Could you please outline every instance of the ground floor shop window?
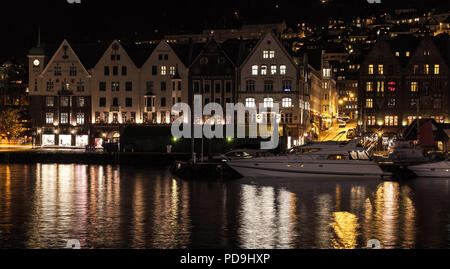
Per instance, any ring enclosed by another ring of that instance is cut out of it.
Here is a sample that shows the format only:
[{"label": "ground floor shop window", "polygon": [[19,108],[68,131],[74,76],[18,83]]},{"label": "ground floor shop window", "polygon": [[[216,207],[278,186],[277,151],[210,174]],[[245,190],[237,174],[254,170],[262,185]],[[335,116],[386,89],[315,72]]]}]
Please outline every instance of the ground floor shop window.
[{"label": "ground floor shop window", "polygon": [[70,147],[72,144],[72,136],[70,135],[59,135],[59,146],[62,147]]},{"label": "ground floor shop window", "polygon": [[42,138],[42,145],[45,146],[54,146],[55,144],[55,135],[43,135]]}]

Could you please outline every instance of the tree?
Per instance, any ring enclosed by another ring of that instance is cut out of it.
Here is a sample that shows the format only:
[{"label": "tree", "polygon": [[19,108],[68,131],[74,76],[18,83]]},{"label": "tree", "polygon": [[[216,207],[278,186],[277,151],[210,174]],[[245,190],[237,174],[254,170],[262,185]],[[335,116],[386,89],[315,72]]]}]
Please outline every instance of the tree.
[{"label": "tree", "polygon": [[8,141],[8,143],[11,139],[11,138],[20,136],[24,129],[21,123],[21,118],[20,111],[15,109],[7,109],[9,110],[1,111],[0,114],[0,135],[5,136],[7,137]]}]

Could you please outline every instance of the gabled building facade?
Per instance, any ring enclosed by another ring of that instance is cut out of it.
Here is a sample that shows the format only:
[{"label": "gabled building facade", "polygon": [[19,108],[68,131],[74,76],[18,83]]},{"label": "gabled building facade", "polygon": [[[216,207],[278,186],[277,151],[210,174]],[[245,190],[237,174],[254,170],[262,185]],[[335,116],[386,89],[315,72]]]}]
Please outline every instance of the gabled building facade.
[{"label": "gabled building facade", "polygon": [[[280,122],[280,127],[287,130],[281,130],[288,136],[288,144],[295,145],[302,143],[299,140],[303,137],[305,118],[302,113],[304,108],[301,104],[305,104],[299,88],[300,76],[298,65],[294,60],[275,34],[271,31],[265,33],[247,57],[239,69],[238,101],[243,104],[248,108],[255,108],[259,110],[259,105],[264,103],[264,107],[269,109],[269,113],[274,104],[278,104],[280,111],[280,115],[271,115],[278,117]],[[247,124],[255,124],[259,121],[267,121],[271,117],[267,115],[262,115],[258,110],[257,118],[247,118]]]},{"label": "gabled building facade", "polygon": [[92,70],[92,91],[93,101],[92,106],[93,116],[92,120],[95,124],[120,125],[129,123],[130,124],[142,123],[141,102],[143,95],[140,90],[140,73],[138,68],[135,64],[119,41],[113,41],[107,49],[99,61]]},{"label": "gabled building facade", "polygon": [[[237,81],[237,68],[231,59],[227,55],[218,43],[212,37],[206,44],[203,50],[195,59],[189,67],[189,82],[188,103],[192,107],[194,95],[203,95],[203,105],[210,103],[216,103],[225,108],[227,103],[236,103],[237,99],[237,93],[236,89]],[[216,119],[217,121],[229,123],[229,119]],[[195,124],[207,119],[194,119]]]},{"label": "gabled building facade", "polygon": [[32,49],[28,56],[29,60],[30,96],[30,112],[32,120],[32,124],[36,129],[36,139],[35,144],[45,146],[60,146],[69,147],[73,146],[84,147],[88,145],[90,132],[89,127],[91,123],[91,99],[90,82],[91,76],[82,63],[68,42],[65,39],[48,62],[44,50],[39,47]]},{"label": "gabled building facade", "polygon": [[445,123],[449,121],[449,75],[448,64],[432,37],[426,37],[420,40],[396,43],[395,40],[386,40],[380,39],[364,60],[359,73],[359,99],[360,113],[359,124],[369,131],[384,129],[383,130],[396,133],[413,123],[418,118],[431,118],[440,123]]},{"label": "gabled building facade", "polygon": [[168,43],[163,39],[156,47],[151,55],[141,69],[141,89],[143,89],[143,101],[140,105],[144,108],[143,115],[143,123],[156,124],[167,124],[171,123],[176,119],[171,114],[171,107],[177,103],[188,103],[188,69]]}]

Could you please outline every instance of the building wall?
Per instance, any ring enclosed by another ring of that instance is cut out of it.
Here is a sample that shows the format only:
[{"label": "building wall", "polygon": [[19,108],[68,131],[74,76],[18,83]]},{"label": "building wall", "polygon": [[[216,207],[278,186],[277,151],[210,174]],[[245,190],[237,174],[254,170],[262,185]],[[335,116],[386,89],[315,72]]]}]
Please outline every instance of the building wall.
[{"label": "building wall", "polygon": [[[431,38],[425,38],[420,43],[406,64],[402,67],[395,53],[387,42],[383,40],[379,40],[366,59],[360,70],[359,103],[361,110],[360,123],[372,130],[382,127],[387,130],[391,130],[395,132],[412,123],[418,116],[424,118],[434,118],[439,122],[449,122],[449,100],[448,96],[449,88],[448,80],[449,76],[448,67]],[[378,69],[379,65],[384,65],[384,74],[379,74]],[[439,74],[434,74],[435,65],[439,66]],[[426,75],[425,65],[429,65],[429,71]],[[369,74],[372,65],[374,69],[374,74]],[[384,88],[377,85],[384,82]],[[367,83],[372,83],[372,88]]]},{"label": "building wall", "polygon": [[[114,41],[108,48],[95,67],[91,70],[92,74],[92,109],[93,113],[92,120],[95,123],[111,123],[115,124],[130,123],[142,123],[142,109],[141,104],[144,97],[140,85],[140,72],[119,41]],[[102,97],[105,103],[99,104]],[[123,72],[123,68],[126,68],[126,72]],[[132,102],[127,104],[127,100]],[[105,68],[108,70],[106,73]]]},{"label": "building wall", "polygon": [[[46,58],[42,55],[29,55],[30,80],[33,84],[30,88],[30,113],[32,120],[33,127],[37,128],[38,136],[49,135],[55,136],[55,145],[59,144],[59,137],[66,136],[72,136],[71,146],[77,145],[76,140],[77,135],[87,136],[89,132],[89,127],[91,123],[91,105],[90,74],[87,72],[67,41],[63,41],[60,47],[45,66],[45,62]],[[36,141],[37,144],[43,141]]]},{"label": "building wall", "polygon": [[[141,77],[140,86],[143,90],[144,95],[151,92],[155,95],[154,100],[154,112],[149,110],[148,112],[144,111],[143,113],[148,113],[147,118],[149,123],[168,123],[172,121],[171,116],[171,109],[175,102],[188,103],[188,70],[171,47],[163,40],[158,45],[141,69]],[[173,81],[176,69],[182,81]],[[146,104],[145,99],[142,99],[141,106],[145,108]],[[179,88],[178,82],[182,83]],[[166,105],[161,104],[165,101]]]},{"label": "building wall", "polygon": [[[248,98],[254,98],[257,110],[260,104],[264,104],[264,98],[272,98],[274,103],[279,105],[281,116],[281,124],[296,125],[292,128],[299,128],[302,120],[300,113],[300,105],[301,101],[299,87],[299,73],[298,68],[290,56],[285,50],[277,38],[273,33],[267,33],[255,48],[240,68],[239,94],[239,102],[245,105]],[[273,82],[273,90],[269,91],[265,88],[265,84],[269,81]],[[283,103],[283,99],[290,99],[291,106],[287,106],[289,102]],[[262,74],[262,69],[264,65],[267,69],[267,74]],[[274,52],[274,57],[267,57],[270,53],[268,52]],[[271,70],[272,66],[276,68],[274,75]],[[253,73],[255,68],[257,67],[257,73]],[[248,87],[248,85],[255,85],[254,86]]]}]

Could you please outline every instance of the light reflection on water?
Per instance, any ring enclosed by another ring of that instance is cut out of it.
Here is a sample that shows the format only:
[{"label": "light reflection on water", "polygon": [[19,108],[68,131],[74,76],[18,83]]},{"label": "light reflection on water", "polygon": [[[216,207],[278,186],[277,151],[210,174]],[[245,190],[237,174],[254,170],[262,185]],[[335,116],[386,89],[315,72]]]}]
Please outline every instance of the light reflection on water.
[{"label": "light reflection on water", "polygon": [[385,248],[448,248],[450,244],[449,201],[449,180],[420,179],[404,183],[356,180],[348,181],[286,180],[277,179],[260,181],[247,179],[226,182],[219,180],[193,182],[174,179],[166,169],[159,168],[118,166],[58,165],[0,165],[0,248],[63,248],[68,239],[79,239],[84,248],[136,248],[159,249],[186,248],[251,248],[284,249],[300,248],[341,249],[364,248],[369,239],[379,239]]}]

